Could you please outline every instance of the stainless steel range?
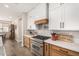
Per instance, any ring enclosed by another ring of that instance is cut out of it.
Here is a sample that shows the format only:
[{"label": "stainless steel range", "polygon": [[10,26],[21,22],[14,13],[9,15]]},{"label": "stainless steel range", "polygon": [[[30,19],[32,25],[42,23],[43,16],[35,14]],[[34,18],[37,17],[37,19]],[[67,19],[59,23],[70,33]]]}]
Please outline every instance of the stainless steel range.
[{"label": "stainless steel range", "polygon": [[31,47],[32,49],[32,53],[35,55],[39,56],[43,56],[44,54],[44,50],[43,52],[44,48],[44,40],[46,40],[50,38],[50,37],[38,35],[33,37],[31,38],[33,38]]}]

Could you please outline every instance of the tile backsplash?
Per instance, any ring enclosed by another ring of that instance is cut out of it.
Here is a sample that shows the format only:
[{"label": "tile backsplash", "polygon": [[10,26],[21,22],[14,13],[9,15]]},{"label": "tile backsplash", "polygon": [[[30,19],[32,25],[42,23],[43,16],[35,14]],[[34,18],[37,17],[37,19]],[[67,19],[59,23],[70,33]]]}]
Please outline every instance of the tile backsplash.
[{"label": "tile backsplash", "polygon": [[51,31],[52,34],[54,32],[59,34],[60,33],[70,35],[74,36],[73,37],[73,41],[74,43],[78,43],[79,45],[79,31],[57,31],[53,30],[55,31]]},{"label": "tile backsplash", "polygon": [[48,30],[37,30],[38,35],[50,36],[51,36],[50,31]]},{"label": "tile backsplash", "polygon": [[[73,37],[73,39],[72,39],[74,43],[75,43],[79,44],[79,31],[64,31],[52,30],[33,30],[31,31],[36,32],[37,35],[50,36],[51,36],[51,33],[56,32],[54,33],[61,34],[62,33],[63,34],[72,35]],[[28,31],[27,30],[27,32],[28,32]]]},{"label": "tile backsplash", "polygon": [[60,33],[70,35],[74,36],[73,37],[73,42],[79,44],[79,31],[57,31],[53,30],[55,31],[51,30],[52,31],[46,30],[37,30],[37,32],[39,35],[50,36],[52,35],[50,34],[54,32],[59,34]]}]

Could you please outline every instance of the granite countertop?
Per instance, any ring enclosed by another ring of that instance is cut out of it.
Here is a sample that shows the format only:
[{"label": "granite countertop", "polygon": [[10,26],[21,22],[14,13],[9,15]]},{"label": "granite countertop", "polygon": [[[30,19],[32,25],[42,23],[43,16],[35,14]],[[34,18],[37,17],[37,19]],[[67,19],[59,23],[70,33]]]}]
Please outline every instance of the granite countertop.
[{"label": "granite countertop", "polygon": [[50,44],[53,44],[60,47],[68,49],[74,51],[79,52],[79,44],[66,42],[61,41],[57,40],[58,41],[53,41],[52,39],[48,39],[48,40],[43,41]]}]

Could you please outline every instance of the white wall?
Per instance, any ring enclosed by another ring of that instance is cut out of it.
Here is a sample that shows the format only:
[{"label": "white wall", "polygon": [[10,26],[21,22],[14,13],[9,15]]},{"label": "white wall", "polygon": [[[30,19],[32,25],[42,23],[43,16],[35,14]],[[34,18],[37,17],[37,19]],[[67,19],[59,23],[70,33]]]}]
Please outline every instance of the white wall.
[{"label": "white wall", "polygon": [[27,29],[27,24],[28,26],[27,21],[28,21],[27,17],[27,13],[23,13],[22,17],[23,27],[23,36],[25,34],[27,33],[25,33]]},{"label": "white wall", "polygon": [[27,26],[27,13],[23,13],[22,16],[18,17],[17,19],[12,21],[12,23],[16,25],[17,27],[16,32],[15,30],[16,36],[16,38],[17,42],[21,42],[23,46],[23,37],[25,33]]},{"label": "white wall", "polygon": [[36,29],[34,26],[35,26],[34,23],[34,21],[42,18],[47,18],[47,16],[46,11],[47,13],[46,8],[46,3],[41,3],[35,7],[29,12],[28,13],[28,27],[27,25],[28,30],[31,26],[32,30],[33,28]]},{"label": "white wall", "polygon": [[17,42],[21,42],[22,40],[22,19],[23,18],[19,17],[17,19],[12,21],[12,23],[16,25],[17,27],[15,31],[16,36],[16,40]]},{"label": "white wall", "polygon": [[18,25],[18,20],[20,18],[17,18],[17,19],[12,21],[12,24],[15,24],[17,27],[15,31],[16,35],[16,41],[19,41],[19,36]]},{"label": "white wall", "polygon": [[23,45],[23,37],[26,33],[27,27],[27,20],[28,22],[27,17],[27,13],[23,13],[22,18],[22,34],[21,32],[22,36],[22,47]]}]

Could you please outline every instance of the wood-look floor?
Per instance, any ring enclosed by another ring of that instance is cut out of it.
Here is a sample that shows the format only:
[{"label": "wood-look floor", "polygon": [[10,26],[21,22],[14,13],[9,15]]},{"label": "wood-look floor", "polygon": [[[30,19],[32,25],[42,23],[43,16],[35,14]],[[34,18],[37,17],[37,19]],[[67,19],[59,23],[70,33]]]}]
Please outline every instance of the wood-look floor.
[{"label": "wood-look floor", "polygon": [[7,57],[8,56],[32,56],[32,55],[31,51],[26,48],[23,47],[19,47],[18,42],[17,44],[16,40],[12,40],[6,39],[4,43],[4,45]]}]

